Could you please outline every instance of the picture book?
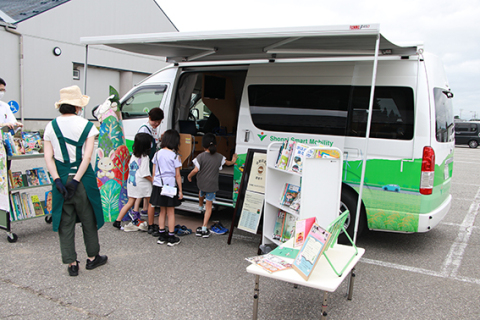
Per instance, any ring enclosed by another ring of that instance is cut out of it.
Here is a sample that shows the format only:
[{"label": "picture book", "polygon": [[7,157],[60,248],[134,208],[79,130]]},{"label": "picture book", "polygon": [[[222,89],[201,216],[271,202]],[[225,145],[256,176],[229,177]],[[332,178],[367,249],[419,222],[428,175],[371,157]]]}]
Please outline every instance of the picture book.
[{"label": "picture book", "polygon": [[25,153],[28,154],[33,154],[40,153],[42,150],[42,146],[43,146],[41,137],[39,132],[28,132],[24,131],[23,133],[22,131],[22,137],[24,141]]},{"label": "picture book", "polygon": [[18,220],[17,212],[14,199],[13,193],[10,193],[10,204],[11,208],[10,209],[11,217],[11,221]]},{"label": "picture book", "polygon": [[40,168],[35,168],[32,170],[36,170],[38,178],[40,185],[44,185],[51,184],[51,182],[46,169],[42,167],[38,167]]},{"label": "picture book", "polygon": [[315,217],[299,220],[296,223],[295,230],[295,234],[294,247],[297,248],[302,246],[305,241],[305,239],[310,231],[312,226],[316,221]]},{"label": "picture book", "polygon": [[19,188],[24,186],[23,181],[23,177],[22,172],[18,171],[11,173],[12,185],[12,189],[17,188]]},{"label": "picture book", "polygon": [[8,135],[10,133],[6,132],[3,132],[2,137],[3,135],[3,140],[5,144],[6,150],[8,156],[12,156],[13,155],[13,151]]},{"label": "picture book", "polygon": [[18,138],[15,138],[13,139],[16,151],[16,154],[19,155],[25,154],[24,144],[23,140]]},{"label": "picture book", "polygon": [[290,206],[293,202],[294,200],[297,196],[300,190],[300,187],[289,183],[286,183],[284,190],[282,194],[280,204],[284,206]]},{"label": "picture book", "polygon": [[302,172],[303,164],[305,158],[305,154],[306,150],[309,148],[309,145],[301,143],[296,143],[293,148],[287,170],[293,172],[300,173]]},{"label": "picture book", "polygon": [[248,261],[262,268],[266,271],[270,273],[274,273],[275,272],[290,269],[293,265],[282,258],[278,256],[270,254],[266,254],[264,255],[251,257],[245,259]]},{"label": "picture book", "polygon": [[37,195],[32,195],[31,198],[35,212],[35,215],[38,216],[42,215],[44,214],[42,206],[40,201]]},{"label": "picture book", "polygon": [[281,210],[279,210],[278,214],[277,212],[277,217],[275,222],[273,235],[273,239],[278,240],[280,240],[282,236],[284,221],[286,213],[285,211]]},{"label": "picture book", "polygon": [[35,212],[34,206],[32,201],[32,197],[27,192],[27,199],[30,212],[32,212],[34,217],[36,215]]},{"label": "picture book", "polygon": [[298,213],[300,209],[301,201],[301,192],[299,192],[297,196],[292,202],[292,203],[289,208],[294,211]]},{"label": "picture book", "polygon": [[333,150],[323,149],[321,150],[315,150],[314,155],[313,153],[312,157],[317,158],[340,158],[340,155],[338,151],[337,150]]},{"label": "picture book", "polygon": [[289,161],[295,142],[290,140],[286,140],[288,141],[285,141],[280,155],[277,162],[276,167],[277,168],[282,170],[286,170],[288,166]]},{"label": "picture book", "polygon": [[36,186],[40,185],[37,172],[35,169],[29,169],[31,170],[26,170],[26,174],[27,178],[28,186]]},{"label": "picture book", "polygon": [[51,214],[52,212],[52,191],[50,190],[45,193],[45,199],[44,210],[45,214]]},{"label": "picture book", "polygon": [[294,215],[287,213],[285,217],[284,225],[283,230],[282,237],[280,240],[281,242],[285,242],[289,240],[294,237],[295,233],[295,227],[297,219]]},{"label": "picture book", "polygon": [[20,220],[26,218],[23,213],[22,210],[20,202],[20,198],[19,193],[15,193],[13,194],[12,195],[14,208],[16,212],[17,221],[18,220]]},{"label": "picture book", "polygon": [[316,223],[314,223],[306,239],[293,263],[293,269],[296,270],[307,282],[316,264],[320,258],[322,254],[326,248],[325,244],[327,243],[331,234],[325,230],[320,226]]},{"label": "picture book", "polygon": [[23,209],[26,214],[27,217],[34,217],[35,215],[35,213],[31,208],[29,204],[29,196],[27,193],[23,193],[21,194]]}]

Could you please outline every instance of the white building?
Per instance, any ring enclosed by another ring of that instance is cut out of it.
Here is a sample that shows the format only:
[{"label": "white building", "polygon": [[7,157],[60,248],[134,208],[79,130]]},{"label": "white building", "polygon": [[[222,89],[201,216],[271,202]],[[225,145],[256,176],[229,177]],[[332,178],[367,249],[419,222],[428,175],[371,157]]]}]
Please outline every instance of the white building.
[{"label": "white building", "polygon": [[[0,3],[0,75],[7,83],[7,91],[3,99],[6,103],[13,100],[19,103],[21,109],[15,114],[19,121],[23,118],[27,129],[34,130],[43,129],[46,122],[59,115],[53,105],[59,98],[59,89],[72,85],[77,85],[84,91],[84,78],[85,46],[80,44],[80,37],[89,36],[162,32],[173,32],[178,31],[154,0],[142,0],[128,1],[106,0],[3,0]],[[136,83],[148,75],[166,65],[160,58],[138,55],[102,46],[91,46],[88,55],[88,86],[85,93],[92,97],[85,111],[85,117],[92,119],[91,110],[107,98],[110,85],[117,89],[122,96]]]}]

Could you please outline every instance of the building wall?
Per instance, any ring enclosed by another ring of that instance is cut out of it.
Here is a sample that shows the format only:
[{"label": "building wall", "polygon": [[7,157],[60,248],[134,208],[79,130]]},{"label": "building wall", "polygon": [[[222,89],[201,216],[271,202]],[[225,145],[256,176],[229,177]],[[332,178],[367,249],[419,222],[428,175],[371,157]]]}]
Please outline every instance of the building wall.
[{"label": "building wall", "polygon": [[[38,120],[31,122],[32,126],[40,120],[50,120],[59,114],[54,108],[54,104],[59,98],[59,89],[72,85],[77,85],[84,91],[84,79],[83,66],[85,59],[85,46],[80,45],[80,37],[88,36],[164,32],[173,32],[178,31],[153,0],[120,1],[116,0],[73,0],[18,24],[16,31],[23,35],[24,53],[24,71],[23,75],[24,95],[21,105],[27,129],[35,129],[29,127],[30,120]],[[88,69],[86,94],[92,97],[84,115],[91,119],[91,109],[105,100],[108,95],[110,84],[122,94],[129,90],[134,84],[150,74],[166,65],[161,58],[137,55],[103,46],[89,46]],[[0,66],[0,76],[7,81],[7,93],[3,101],[17,100],[20,104],[20,80],[19,37],[0,28],[0,42],[3,47],[8,47],[6,54],[2,54],[2,62]],[[63,50],[61,56],[54,56],[53,47],[59,47]],[[80,70],[80,80],[73,80],[73,69]],[[20,113],[16,113],[17,118],[20,119]]]}]

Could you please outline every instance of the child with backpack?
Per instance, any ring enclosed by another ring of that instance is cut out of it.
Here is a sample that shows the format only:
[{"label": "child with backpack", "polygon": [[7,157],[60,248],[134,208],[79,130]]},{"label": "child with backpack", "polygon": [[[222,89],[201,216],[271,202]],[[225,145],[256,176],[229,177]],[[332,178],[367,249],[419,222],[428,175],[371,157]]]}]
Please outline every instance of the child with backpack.
[{"label": "child with backpack", "polygon": [[[128,200],[127,204],[123,206],[113,226],[120,229],[121,227],[121,221],[130,208],[134,206],[137,199],[146,198],[148,201],[152,192],[152,183],[153,179],[149,167],[150,160],[148,156],[151,148],[151,136],[146,133],[136,133],[133,146],[133,153],[130,159],[129,166],[129,176],[127,182],[127,190]],[[139,217],[137,212],[134,211],[133,217],[133,221],[123,228],[126,231],[135,231],[140,230],[147,231],[146,223],[141,223],[139,227],[137,225]]]},{"label": "child with backpack", "polygon": [[207,227],[212,211],[213,202],[215,198],[216,193],[219,189],[219,185],[218,181],[219,177],[219,172],[224,165],[230,166],[234,164],[238,158],[237,154],[234,154],[231,161],[226,160],[224,156],[216,152],[216,139],[215,135],[211,133],[208,133],[203,136],[202,144],[204,151],[193,160],[195,167],[188,175],[188,180],[192,182],[192,177],[198,173],[197,178],[197,185],[199,190],[199,207],[203,208],[204,199],[206,199],[205,211],[203,225],[196,230],[196,236],[207,238],[210,236],[210,231]]},{"label": "child with backpack", "polygon": [[[180,141],[180,134],[175,130],[171,129],[164,132],[162,139],[160,149],[155,155],[152,160],[153,164],[153,172],[154,176],[152,193],[150,199],[149,213],[155,207],[160,207],[160,212],[158,220],[159,230],[157,243],[162,244],[167,243],[168,246],[174,246],[180,243],[180,238],[176,237],[174,232],[175,228],[175,208],[181,204],[180,200],[183,198],[181,177],[180,172],[182,165],[178,152]],[[165,229],[165,219],[168,218],[168,233]]]}]

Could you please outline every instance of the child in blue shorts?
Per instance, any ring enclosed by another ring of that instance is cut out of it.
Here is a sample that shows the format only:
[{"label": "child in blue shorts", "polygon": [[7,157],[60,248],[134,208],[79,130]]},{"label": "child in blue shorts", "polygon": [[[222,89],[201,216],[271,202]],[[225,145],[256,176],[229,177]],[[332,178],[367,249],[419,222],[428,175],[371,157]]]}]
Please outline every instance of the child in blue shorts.
[{"label": "child in blue shorts", "polygon": [[206,201],[203,225],[196,230],[196,236],[207,238],[210,236],[210,231],[207,227],[212,211],[212,206],[215,199],[215,195],[219,188],[219,171],[222,169],[223,165],[231,166],[237,161],[237,154],[234,154],[231,161],[226,160],[224,156],[216,152],[216,139],[215,135],[211,133],[208,133],[203,136],[202,144],[204,151],[193,160],[195,167],[188,175],[188,180],[192,182],[192,177],[198,173],[197,178],[197,186],[199,190],[199,206],[203,207],[204,198]]}]

